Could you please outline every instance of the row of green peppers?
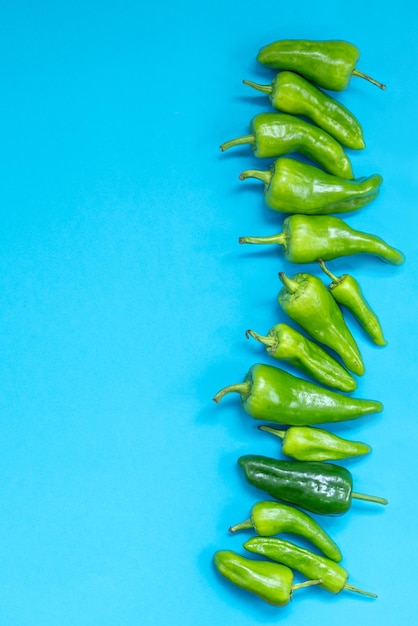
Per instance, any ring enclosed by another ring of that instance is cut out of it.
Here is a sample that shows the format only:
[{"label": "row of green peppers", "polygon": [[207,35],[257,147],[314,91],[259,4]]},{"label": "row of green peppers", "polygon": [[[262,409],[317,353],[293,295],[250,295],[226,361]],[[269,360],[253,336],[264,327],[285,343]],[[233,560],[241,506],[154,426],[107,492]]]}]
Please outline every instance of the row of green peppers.
[{"label": "row of green peppers", "polygon": [[[385,90],[383,85],[355,68],[360,52],[349,42],[284,40],[265,46],[256,57],[265,66],[281,70],[270,85],[259,85],[249,81],[243,82],[269,96],[272,106],[282,113],[264,113],[254,117],[250,125],[250,134],[223,143],[220,149],[225,150],[237,145],[250,144],[256,157],[278,157],[270,170],[245,170],[239,178],[257,178],[264,182],[265,200],[269,207],[284,213],[295,213],[284,220],[282,233],[267,237],[240,237],[240,243],[275,244],[283,247],[285,257],[296,264],[317,262],[331,281],[328,290],[319,278],[306,272],[289,277],[280,271],[279,277],[283,285],[277,300],[285,313],[309,335],[310,339],[286,324],[277,324],[264,336],[248,329],[245,334],[264,344],[269,354],[290,364],[331,390],[270,365],[257,364],[250,368],[243,381],[223,388],[213,397],[217,403],[229,392],[238,392],[242,406],[252,417],[287,426],[286,430],[265,425],[258,427],[282,439],[282,453],[296,460],[280,460],[258,455],[244,455],[237,460],[248,482],[281,502],[263,501],[253,506],[250,518],[231,527],[232,533],[245,529],[253,529],[258,533],[243,544],[245,549],[269,560],[249,559],[230,550],[218,550],[214,556],[215,566],[227,579],[272,604],[282,606],[288,603],[296,589],[317,584],[334,593],[345,589],[376,597],[348,583],[348,571],[340,564],[342,552],[324,529],[307,513],[335,515],[349,511],[353,497],[387,505],[387,499],[353,492],[353,477],[347,468],[328,462],[367,454],[372,450],[368,444],[344,439],[316,426],[353,419],[383,410],[379,401],[349,397],[338,392],[354,391],[357,383],[351,374],[364,375],[364,364],[359,349],[344,319],[340,305],[349,309],[375,344],[385,346],[386,341],[378,318],[367,302],[356,279],[346,274],[337,278],[323,262],[354,254],[373,254],[392,264],[403,265],[404,255],[377,236],[352,229],[342,219],[328,214],[358,210],[377,197],[382,181],[380,174],[355,179],[350,161],[343,147],[359,150],[366,147],[361,126],[351,111],[319,88],[338,91],[346,88],[352,76],[361,76]],[[274,536],[283,532],[295,534],[314,545],[322,555]],[[320,168],[286,156],[296,151],[318,164]],[[307,582],[294,584],[293,569],[308,578]],[[341,359],[344,367],[318,344],[332,349]],[[294,115],[302,115],[315,124],[304,121]]]}]

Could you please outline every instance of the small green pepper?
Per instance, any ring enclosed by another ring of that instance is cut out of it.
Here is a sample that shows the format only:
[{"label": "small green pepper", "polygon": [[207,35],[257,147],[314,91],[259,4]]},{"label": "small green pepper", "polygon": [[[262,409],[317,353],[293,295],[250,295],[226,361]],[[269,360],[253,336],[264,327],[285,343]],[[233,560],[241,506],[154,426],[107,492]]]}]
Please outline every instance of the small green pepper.
[{"label": "small green pepper", "polygon": [[304,548],[287,541],[277,538],[253,537],[244,543],[244,548],[253,553],[264,556],[274,561],[287,566],[299,572],[309,578],[314,576],[321,579],[320,586],[332,593],[337,594],[343,590],[347,590],[371,597],[377,598],[376,594],[355,587],[347,582],[349,574],[346,569],[334,561],[330,559],[314,553]]},{"label": "small green pepper", "polygon": [[271,84],[261,85],[252,81],[244,80],[243,83],[268,96],[271,104],[277,110],[294,115],[300,115],[312,121],[319,127],[326,131],[343,145],[349,148],[359,150],[365,148],[365,144],[362,127],[357,118],[341,103],[321,90],[301,76],[295,73],[283,71],[276,75]]},{"label": "small green pepper", "polygon": [[279,304],[286,314],[316,340],[335,351],[341,358],[348,369],[358,375],[363,375],[365,370],[363,360],[357,344],[346,323],[338,305],[319,277],[306,273],[299,273],[289,278],[281,271],[279,277],[283,285],[278,297]]},{"label": "small green pepper", "polygon": [[306,374],[317,381],[330,387],[336,388],[342,391],[354,391],[357,386],[355,379],[348,373],[346,369],[331,356],[320,346],[286,324],[282,323],[276,325],[268,331],[267,336],[262,336],[251,330],[246,331],[247,339],[250,335],[265,346],[268,353],[274,358],[283,360],[300,369]]},{"label": "small green pepper", "polygon": [[219,391],[213,399],[217,403],[228,393],[235,392],[239,394],[242,407],[253,418],[285,425],[309,425],[339,422],[355,419],[365,415],[381,411],[383,407],[382,403],[372,400],[354,398],[337,392],[325,389],[313,383],[296,377],[285,371],[270,365],[260,364],[255,364],[248,371],[243,382],[227,386]]},{"label": "small green pepper", "polygon": [[342,561],[342,555],[338,546],[314,519],[306,513],[292,506],[272,501],[263,501],[257,503],[252,507],[249,519],[230,527],[229,531],[233,533],[243,530],[253,528],[261,536],[272,536],[284,532],[298,535],[309,541],[325,554],[329,558],[337,562]]},{"label": "small green pepper", "polygon": [[354,178],[350,161],[340,143],[325,131],[303,120],[291,115],[276,113],[262,113],[253,118],[250,125],[251,134],[227,141],[219,147],[224,151],[234,146],[247,144],[251,145],[255,156],[261,158],[268,158],[281,156],[293,152],[298,152],[308,157],[319,164],[329,173],[348,179]]},{"label": "small green pepper", "polygon": [[285,565],[264,561],[249,559],[229,550],[220,550],[215,553],[214,558],[215,567],[225,578],[239,587],[255,594],[268,603],[277,606],[284,606],[289,603],[295,590],[320,583],[320,580],[293,584],[293,571]]},{"label": "small green pepper", "polygon": [[331,294],[338,303],[349,309],[372,340],[376,345],[383,346],[387,345],[387,341],[385,340],[380,322],[377,316],[370,307],[365,299],[358,281],[352,276],[347,274],[337,277],[328,270],[322,259],[319,259],[319,263],[322,269],[325,273],[332,281],[329,287]]},{"label": "small green pepper", "polygon": [[300,461],[317,461],[340,460],[363,455],[371,452],[371,447],[363,442],[347,440],[325,430],[308,426],[302,427],[295,426],[291,427],[286,430],[281,430],[263,425],[258,428],[282,438],[282,453]]},{"label": "small green pepper", "polygon": [[312,216],[296,214],[286,217],[283,222],[281,233],[266,237],[239,237],[239,244],[276,244],[282,246],[285,258],[292,263],[307,263],[316,262],[320,257],[324,260],[330,260],[345,256],[349,256],[357,254],[369,254],[377,256],[386,262],[396,265],[401,265],[406,261],[403,253],[392,247],[379,237],[353,229],[340,218],[333,216]]},{"label": "small green pepper", "polygon": [[317,461],[301,461],[279,460],[259,455],[245,455],[238,458],[238,463],[243,471],[248,482],[257,488],[267,492],[273,497],[316,514],[339,515],[349,511],[353,498],[386,505],[388,501],[383,498],[359,493],[352,490],[353,484],[352,475],[347,468],[334,464]]},{"label": "small green pepper", "polygon": [[267,205],[271,208],[280,212],[289,213],[316,214],[343,213],[359,209],[374,200],[382,182],[382,178],[379,174],[352,180],[348,180],[327,173],[315,166],[287,157],[279,157],[273,164],[269,170],[259,170],[251,169],[243,171],[239,176],[241,180],[252,178],[260,180],[264,183],[264,198]]},{"label": "small green pepper", "polygon": [[321,41],[303,40],[279,40],[261,48],[257,56],[257,61],[269,68],[294,71],[314,82],[325,89],[339,91],[343,90],[347,87],[352,76],[362,77],[383,90],[387,87],[373,78],[356,69],[355,66],[360,56],[358,48],[349,42],[336,40]]}]

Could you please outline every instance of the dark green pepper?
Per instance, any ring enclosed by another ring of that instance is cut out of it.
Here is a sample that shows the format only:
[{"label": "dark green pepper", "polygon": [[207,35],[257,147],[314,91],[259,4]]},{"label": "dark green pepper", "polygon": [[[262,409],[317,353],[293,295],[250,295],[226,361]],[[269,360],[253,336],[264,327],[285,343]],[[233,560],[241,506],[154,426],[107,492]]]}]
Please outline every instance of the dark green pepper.
[{"label": "dark green pepper", "polygon": [[344,590],[352,591],[370,597],[377,598],[376,594],[355,587],[347,582],[349,574],[347,570],[339,564],[330,559],[314,553],[304,548],[287,541],[277,538],[253,537],[244,543],[244,548],[253,553],[264,556],[274,561],[287,566],[301,573],[308,578],[316,577],[323,581],[319,584],[325,589],[336,594]]},{"label": "dark green pepper", "polygon": [[379,237],[353,229],[340,218],[333,216],[310,216],[297,214],[286,217],[283,222],[281,233],[266,237],[239,237],[239,244],[276,244],[282,246],[285,258],[292,263],[308,263],[315,262],[320,258],[324,260],[330,260],[345,256],[349,256],[357,254],[369,254],[377,256],[389,263],[396,265],[402,265],[405,261],[404,255],[398,250],[392,247]]},{"label": "dark green pepper", "polygon": [[292,115],[300,115],[312,121],[319,127],[326,131],[343,145],[349,148],[359,150],[365,147],[364,137],[361,125],[357,118],[341,103],[321,90],[298,74],[283,71],[277,74],[271,84],[261,85],[252,81],[244,80],[245,84],[268,96],[272,106],[276,109]]},{"label": "dark green pepper", "polygon": [[348,179],[354,178],[350,161],[341,144],[325,131],[303,120],[291,115],[276,113],[262,113],[253,118],[250,125],[251,134],[233,139],[222,144],[220,148],[224,151],[234,146],[247,144],[251,145],[255,156],[261,158],[268,158],[281,156],[293,152],[299,152],[317,163],[330,173]]},{"label": "dark green pepper", "polygon": [[259,455],[244,455],[239,458],[238,462],[243,471],[248,482],[257,488],[267,492],[273,497],[316,514],[338,515],[346,512],[350,509],[352,498],[364,500],[384,505],[388,502],[384,498],[357,493],[352,490],[353,484],[352,475],[347,468],[334,464],[317,461],[299,461],[279,460]]},{"label": "dark green pepper", "polygon": [[319,263],[322,269],[325,273],[332,281],[329,287],[331,294],[338,303],[349,309],[372,340],[376,345],[383,346],[387,345],[387,341],[385,340],[380,322],[377,316],[367,303],[362,292],[361,287],[357,280],[352,276],[347,274],[337,277],[328,270],[322,259],[319,259]]},{"label": "dark green pepper", "polygon": [[264,345],[268,353],[274,358],[283,360],[300,369],[310,377],[325,385],[344,391],[354,391],[357,386],[355,379],[348,373],[346,369],[331,356],[320,346],[286,324],[282,323],[276,325],[268,331],[267,336],[262,336],[251,330],[246,331],[247,338],[251,336]]},{"label": "dark green pepper", "polygon": [[358,375],[363,375],[365,370],[362,358],[358,346],[345,321],[342,313],[338,305],[320,278],[309,273],[300,273],[289,278],[281,271],[279,276],[283,286],[278,296],[278,303],[286,314],[316,340],[335,351],[341,358],[348,369]]},{"label": "dark green pepper", "polygon": [[337,562],[342,561],[342,554],[336,543],[332,539],[312,517],[306,513],[292,506],[277,502],[267,501],[263,501],[255,504],[251,510],[250,518],[229,528],[229,531],[233,533],[247,529],[254,529],[261,536],[272,536],[284,532],[298,535],[309,541],[325,554],[329,558]]},{"label": "dark green pepper", "polygon": [[275,69],[294,71],[319,85],[325,89],[339,91],[343,90],[347,87],[352,76],[362,77],[383,90],[387,87],[354,67],[360,56],[358,48],[349,42],[337,40],[318,41],[306,40],[280,40],[264,46],[258,53],[257,60],[264,66]]},{"label": "dark green pepper", "polygon": [[263,425],[258,428],[282,438],[282,453],[300,461],[317,461],[340,460],[363,455],[371,452],[371,447],[363,442],[347,440],[325,430],[313,427],[306,426],[302,427],[296,426],[291,427],[286,430],[281,430]]},{"label": "dark green pepper", "polygon": [[313,585],[319,584],[320,580],[294,584],[293,571],[285,565],[264,561],[249,559],[229,550],[220,550],[215,553],[214,558],[215,567],[228,580],[241,588],[253,593],[268,603],[277,606],[284,606],[289,603],[295,590]]},{"label": "dark green pepper", "polygon": [[337,392],[328,390],[308,381],[296,377],[285,371],[270,365],[260,364],[255,364],[248,371],[243,382],[227,386],[219,391],[213,399],[217,403],[228,393],[235,392],[239,394],[243,409],[254,418],[286,425],[309,425],[339,422],[358,418],[365,415],[381,411],[384,407],[380,402],[371,400],[354,398]]},{"label": "dark green pepper", "polygon": [[349,180],[329,174],[317,167],[289,157],[279,157],[273,164],[269,170],[259,170],[251,169],[243,171],[238,178],[242,180],[249,178],[255,178],[264,182],[264,198],[267,205],[271,208],[280,212],[288,213],[317,214],[342,213],[357,210],[372,201],[376,196],[382,182],[382,177],[378,174],[353,180]]}]

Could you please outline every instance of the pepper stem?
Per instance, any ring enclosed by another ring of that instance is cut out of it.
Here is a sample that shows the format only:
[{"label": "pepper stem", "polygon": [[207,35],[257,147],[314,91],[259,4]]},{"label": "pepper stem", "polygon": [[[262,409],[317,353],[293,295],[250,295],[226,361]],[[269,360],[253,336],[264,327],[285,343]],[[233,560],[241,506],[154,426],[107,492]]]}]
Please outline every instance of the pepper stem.
[{"label": "pepper stem", "polygon": [[327,276],[331,279],[333,284],[338,284],[342,282],[342,278],[335,275],[327,268],[323,260],[318,258],[318,262],[321,268]]},{"label": "pepper stem", "polygon": [[239,238],[239,244],[271,244],[284,245],[286,242],[286,237],[284,233],[279,233],[274,235],[268,236],[258,237],[248,236]]},{"label": "pepper stem", "polygon": [[247,529],[251,529],[253,528],[253,524],[252,523],[251,518],[248,519],[229,528],[229,532],[234,533],[238,531]]},{"label": "pepper stem", "polygon": [[356,76],[364,79],[370,82],[374,85],[378,87],[383,90],[386,90],[386,85],[378,81],[366,74],[356,69],[354,69],[352,73],[353,76]]},{"label": "pepper stem", "polygon": [[273,92],[273,88],[271,84],[267,85],[263,85],[247,80],[242,80],[243,84],[247,85],[265,94],[269,95]]},{"label": "pepper stem", "polygon": [[322,584],[323,580],[322,579],[319,579],[315,580],[308,580],[301,583],[297,583],[293,585],[292,586],[291,591],[292,589],[292,593],[296,590],[303,588],[309,587],[310,586]]},{"label": "pepper stem", "polygon": [[285,431],[264,425],[257,426],[260,430],[268,432],[283,439],[284,439],[286,435],[286,431]]},{"label": "pepper stem", "polygon": [[277,340],[272,335],[264,336],[259,335],[259,334],[252,330],[246,330],[245,334],[247,339],[248,339],[250,335],[252,337],[264,345],[269,347],[272,348],[276,346],[277,344]]},{"label": "pepper stem", "polygon": [[242,180],[249,178],[254,178],[262,181],[265,185],[269,185],[272,175],[271,171],[267,170],[254,170],[250,169],[244,171],[239,175],[239,179]]},{"label": "pepper stem", "polygon": [[348,583],[346,583],[343,588],[346,590],[358,593],[369,597],[376,598],[378,597],[377,594],[360,589]]},{"label": "pepper stem", "polygon": [[278,276],[281,281],[286,288],[287,288],[289,292],[293,294],[297,292],[298,288],[298,283],[295,281],[288,278],[284,273],[285,272],[279,272]]},{"label": "pepper stem", "polygon": [[248,380],[242,382],[227,386],[222,389],[213,397],[213,401],[217,403],[227,394],[233,392],[237,392],[243,397],[249,394],[251,387],[251,382]]},{"label": "pepper stem", "polygon": [[254,145],[255,143],[255,136],[252,134],[244,136],[243,136],[224,142],[220,147],[221,151],[224,151],[232,147],[239,145],[249,144]]},{"label": "pepper stem", "polygon": [[356,492],[352,492],[350,497],[357,499],[367,501],[384,505],[388,505],[388,500],[384,498],[376,496],[369,495]]}]

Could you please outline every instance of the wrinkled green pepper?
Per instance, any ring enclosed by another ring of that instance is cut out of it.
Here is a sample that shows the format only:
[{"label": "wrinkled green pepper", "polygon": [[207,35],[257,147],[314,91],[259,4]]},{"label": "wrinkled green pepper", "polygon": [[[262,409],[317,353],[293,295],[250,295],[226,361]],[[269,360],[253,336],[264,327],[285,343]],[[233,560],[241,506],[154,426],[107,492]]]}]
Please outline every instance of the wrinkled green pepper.
[{"label": "wrinkled green pepper", "polygon": [[291,601],[293,591],[319,583],[319,580],[295,584],[292,570],[284,565],[267,561],[249,559],[229,550],[219,550],[214,555],[214,564],[217,569],[225,578],[239,587],[256,595],[268,603],[277,606],[285,606]]},{"label": "wrinkled green pepper", "polygon": [[317,163],[329,173],[348,179],[354,179],[351,163],[340,143],[325,131],[307,122],[292,115],[277,113],[261,113],[253,118],[250,125],[251,134],[224,142],[220,147],[222,151],[238,145],[251,145],[255,156],[261,158],[268,158],[281,156],[294,152],[301,153]]},{"label": "wrinkled green pepper", "polygon": [[352,76],[361,77],[384,90],[387,86],[358,70],[355,66],[360,56],[360,52],[357,47],[348,42],[339,40],[316,41],[310,40],[278,40],[261,48],[257,55],[257,61],[269,68],[294,71],[314,82],[325,89],[337,91],[344,90],[348,85]]},{"label": "wrinkled green pepper", "polygon": [[242,172],[239,177],[242,180],[250,178],[258,179],[264,183],[264,198],[267,205],[277,211],[287,213],[316,214],[344,213],[360,209],[375,198],[382,182],[382,177],[378,174],[352,180],[348,180],[328,173],[313,165],[288,157],[278,157],[269,170],[248,169]]},{"label": "wrinkled green pepper", "polygon": [[246,331],[247,338],[251,336],[265,346],[268,353],[274,358],[283,360],[300,369],[306,374],[322,384],[347,392],[356,390],[357,384],[355,380],[344,367],[331,356],[320,346],[285,323],[279,323],[269,330],[266,336],[262,336],[251,330]]},{"label": "wrinkled green pepper", "polygon": [[358,493],[352,490],[353,482],[351,473],[347,468],[334,464],[318,461],[301,461],[279,460],[260,455],[245,455],[238,458],[238,463],[243,471],[248,482],[255,487],[268,493],[273,497],[316,514],[339,515],[348,511],[354,498],[384,505],[388,504],[385,498]]},{"label": "wrinkled green pepper", "polygon": [[340,102],[324,92],[301,76],[291,72],[284,71],[277,74],[271,84],[261,85],[252,81],[244,80],[243,83],[268,96],[271,104],[277,110],[294,115],[300,115],[310,120],[327,132],[343,145],[351,149],[359,150],[365,148],[365,144],[362,127],[357,118]]},{"label": "wrinkled green pepper", "polygon": [[352,372],[360,376],[364,374],[365,368],[358,346],[345,321],[342,313],[338,305],[320,278],[309,273],[299,273],[289,278],[281,271],[279,277],[283,285],[278,297],[278,303],[286,314],[316,340],[335,351],[341,358],[345,366]]},{"label": "wrinkled green pepper", "polygon": [[261,425],[259,429],[275,435],[282,439],[282,453],[299,461],[317,461],[340,460],[367,454],[371,452],[371,447],[363,442],[347,440],[325,430],[313,427],[305,426],[293,426],[285,430],[280,430],[269,426]]},{"label": "wrinkled green pepper", "polygon": [[353,229],[340,218],[333,216],[312,216],[296,214],[286,217],[283,222],[281,233],[266,237],[239,237],[239,244],[276,244],[282,246],[285,258],[290,262],[301,264],[315,262],[320,258],[324,260],[330,260],[345,256],[349,256],[357,254],[371,254],[379,257],[384,261],[396,265],[401,265],[406,261],[402,252],[392,247],[379,237]]},{"label": "wrinkled green pepper", "polygon": [[319,263],[322,269],[325,273],[332,281],[329,286],[330,291],[336,302],[346,307],[355,317],[365,331],[376,345],[383,346],[387,345],[380,322],[377,316],[368,304],[362,292],[361,286],[353,276],[346,274],[338,277],[331,273],[325,265],[322,259],[319,259]]},{"label": "wrinkled green pepper", "polygon": [[372,400],[354,398],[337,392],[325,389],[313,383],[296,377],[285,371],[270,365],[256,364],[250,368],[242,382],[225,387],[216,394],[213,400],[218,403],[226,394],[234,392],[239,394],[242,407],[253,418],[273,422],[284,425],[310,425],[339,422],[355,419],[365,415],[378,412],[383,409],[382,403]]},{"label": "wrinkled green pepper", "polygon": [[334,561],[338,562],[342,560],[342,555],[338,546],[316,521],[307,513],[296,508],[282,503],[270,501],[263,501],[255,504],[251,509],[250,518],[229,528],[230,532],[234,533],[238,531],[249,529],[254,529],[261,536],[267,537],[276,535],[280,533],[289,533],[298,535],[309,541],[319,549],[325,555]]},{"label": "wrinkled green pepper", "polygon": [[276,538],[268,537],[258,537],[254,536],[244,543],[244,548],[253,553],[264,556],[274,561],[287,566],[309,578],[316,577],[322,581],[320,584],[324,589],[336,594],[344,590],[352,591],[370,597],[377,598],[376,594],[355,587],[348,582],[348,571],[338,563],[321,555],[316,554],[305,548],[296,545],[288,541]]}]

